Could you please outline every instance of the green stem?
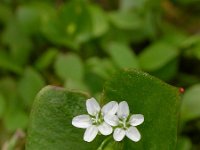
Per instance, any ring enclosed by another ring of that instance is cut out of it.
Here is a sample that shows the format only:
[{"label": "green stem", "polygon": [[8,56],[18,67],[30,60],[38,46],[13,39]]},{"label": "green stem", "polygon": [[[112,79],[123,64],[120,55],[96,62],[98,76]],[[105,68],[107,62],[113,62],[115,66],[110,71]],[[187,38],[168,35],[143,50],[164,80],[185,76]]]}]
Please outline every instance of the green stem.
[{"label": "green stem", "polygon": [[103,146],[104,148],[105,146],[112,137],[113,136],[110,136],[104,140],[98,148],[97,150],[103,150]]}]

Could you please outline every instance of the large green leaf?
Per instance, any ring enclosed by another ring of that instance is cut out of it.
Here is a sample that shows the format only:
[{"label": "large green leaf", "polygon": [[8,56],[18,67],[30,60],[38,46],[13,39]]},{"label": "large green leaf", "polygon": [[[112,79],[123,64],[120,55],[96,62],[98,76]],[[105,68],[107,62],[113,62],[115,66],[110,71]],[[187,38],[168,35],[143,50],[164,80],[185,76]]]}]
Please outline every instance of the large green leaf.
[{"label": "large green leaf", "polygon": [[62,88],[50,86],[48,86],[42,89],[35,99],[30,118],[30,126],[29,126],[27,142],[26,146],[26,150],[47,150],[45,149],[52,150],[92,150],[97,149],[98,145],[100,145],[101,138],[99,135],[93,142],[89,143],[83,141],[83,136],[84,130],[73,127],[71,123],[73,117],[82,114],[86,113],[85,102],[87,97],[85,94],[67,91]]},{"label": "large green leaf", "polygon": [[135,114],[139,113],[144,115],[145,120],[143,124],[138,127],[141,133],[142,137],[141,141],[136,143],[126,138],[124,145],[124,149],[127,150],[137,149],[138,150],[171,150],[175,149],[177,136],[178,117],[180,98],[178,89],[163,82],[147,74],[140,71],[134,70],[125,70],[127,71],[122,71],[113,76],[112,80],[107,82],[105,86],[104,92],[104,96],[102,102],[107,103],[105,102],[113,100],[120,101],[127,101],[130,107],[130,111]]}]

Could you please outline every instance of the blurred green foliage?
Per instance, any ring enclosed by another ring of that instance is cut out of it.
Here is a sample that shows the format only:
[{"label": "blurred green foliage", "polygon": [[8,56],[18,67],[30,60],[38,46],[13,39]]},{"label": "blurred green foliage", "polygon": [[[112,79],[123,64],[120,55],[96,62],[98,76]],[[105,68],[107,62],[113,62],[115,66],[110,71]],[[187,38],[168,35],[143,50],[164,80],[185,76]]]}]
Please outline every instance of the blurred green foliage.
[{"label": "blurred green foliage", "polygon": [[[80,89],[98,97],[103,87],[104,82],[113,76],[111,75],[120,69],[130,67],[140,69],[149,73],[175,86],[185,87],[186,91],[183,97],[181,112],[181,117],[179,130],[180,136],[179,144],[176,148],[180,150],[200,149],[200,97],[199,93],[200,75],[200,13],[200,0],[142,0],[138,1],[130,0],[92,0],[45,0],[41,1],[37,0],[1,0],[0,3],[0,145],[8,141],[17,129],[22,129],[26,132],[30,110],[35,95],[44,85],[49,84],[63,86],[69,89]],[[18,145],[22,147],[23,143]]]}]

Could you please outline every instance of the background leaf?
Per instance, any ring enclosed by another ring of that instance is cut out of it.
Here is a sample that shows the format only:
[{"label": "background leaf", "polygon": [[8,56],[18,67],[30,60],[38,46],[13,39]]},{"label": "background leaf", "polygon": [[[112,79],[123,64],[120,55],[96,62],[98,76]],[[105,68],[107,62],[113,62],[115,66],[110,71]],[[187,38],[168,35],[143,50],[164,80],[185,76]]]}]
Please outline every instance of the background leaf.
[{"label": "background leaf", "polygon": [[6,108],[6,104],[5,99],[1,93],[0,94],[0,117],[1,119]]},{"label": "background leaf", "polygon": [[116,68],[113,63],[110,59],[100,59],[96,57],[91,57],[93,58],[88,59],[86,63],[86,68],[92,72],[96,74],[105,79],[108,79],[112,73],[113,74],[115,72]]},{"label": "background leaf", "polygon": [[200,108],[199,110],[200,106],[200,84],[195,84],[197,85],[194,85],[188,89],[186,91],[183,97],[183,100],[181,108],[181,117],[183,121],[190,121],[188,120],[196,119],[200,117]]},{"label": "background leaf", "polygon": [[4,120],[4,125],[5,125],[7,130],[11,131],[15,131],[15,130],[20,128],[21,129],[25,129],[27,127],[29,119],[29,116],[24,111],[20,110],[20,107],[15,107],[15,109],[12,108],[14,107],[10,107],[8,111],[6,112]]},{"label": "background leaf", "polygon": [[108,53],[111,57],[114,63],[120,68],[139,68],[139,67],[136,56],[135,55],[133,51],[127,46],[126,45],[114,42],[112,44],[111,42],[107,48],[107,51]]},{"label": "background leaf", "polygon": [[62,54],[57,57],[54,68],[56,73],[61,79],[65,80],[69,78],[72,79],[77,80],[79,81],[83,79],[84,70],[82,62],[78,55],[74,54],[71,53],[71,54],[66,55]]},{"label": "background leaf", "polygon": [[10,58],[7,54],[8,53],[0,52],[0,66],[1,68],[6,70],[9,71],[13,72],[17,74],[20,74],[22,71],[22,69],[19,65],[15,64],[16,63],[12,60]]},{"label": "background leaf", "polygon": [[54,61],[54,60],[58,53],[58,50],[53,48],[48,49],[44,54],[42,54],[36,62],[35,64],[36,68],[40,70],[47,69]]},{"label": "background leaf", "polygon": [[96,37],[100,36],[106,32],[108,30],[109,26],[108,22],[107,17],[103,10],[98,7],[99,6],[94,5],[90,5],[89,8],[88,7],[91,16],[92,26],[92,31],[94,36]]},{"label": "background leaf", "polygon": [[174,47],[168,44],[169,43],[158,42],[153,44],[144,50],[139,56],[139,61],[142,69],[146,70],[147,71],[156,71],[154,70],[159,69],[165,65],[172,60],[176,58],[178,54],[178,50]]},{"label": "background leaf", "polygon": [[45,84],[45,81],[44,80],[38,72],[31,68],[27,68],[24,73],[24,74],[19,82],[19,93],[23,101],[26,106],[31,106],[32,104],[32,102],[35,96],[39,91]]},{"label": "background leaf", "polygon": [[178,139],[177,146],[176,150],[191,150],[192,149],[192,145],[190,140],[188,138],[184,137],[181,137]]},{"label": "background leaf", "polygon": [[128,12],[130,13],[124,12],[112,12],[111,14],[110,12],[109,18],[110,16],[110,20],[113,24],[115,26],[121,29],[125,29],[130,30],[136,29],[142,25],[142,21],[140,17],[135,13],[131,12],[133,13]]}]

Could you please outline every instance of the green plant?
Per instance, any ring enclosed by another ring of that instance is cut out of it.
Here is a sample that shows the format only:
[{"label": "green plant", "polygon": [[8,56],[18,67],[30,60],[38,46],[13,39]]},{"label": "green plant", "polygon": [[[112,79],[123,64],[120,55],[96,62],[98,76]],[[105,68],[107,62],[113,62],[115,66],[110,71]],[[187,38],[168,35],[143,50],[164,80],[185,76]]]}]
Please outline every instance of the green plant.
[{"label": "green plant", "polygon": [[[69,90],[83,91],[99,99],[106,100],[106,97],[101,97],[105,81],[111,81],[113,77],[112,74],[118,72],[122,69],[131,68],[139,69],[148,73],[176,87],[183,87],[185,91],[181,105],[180,120],[178,134],[178,150],[200,149],[199,106],[199,96],[198,92],[200,80],[199,73],[200,56],[199,16],[199,0],[142,0],[138,1],[128,0],[109,1],[101,0],[92,1],[90,0],[43,0],[42,2],[38,0],[1,0],[0,3],[0,111],[0,148],[7,143],[12,143],[10,147],[23,149],[25,138],[21,139],[16,139],[13,145],[12,140],[19,128],[26,134],[30,113],[35,95],[46,85],[50,85],[61,86]],[[106,149],[113,147],[120,147],[120,144],[113,141],[109,143]]]},{"label": "green plant", "polygon": [[[78,92],[69,91],[62,88],[50,86],[44,88],[38,95],[34,103],[31,115],[26,148],[27,150],[40,149],[73,149],[71,148],[80,149],[107,149],[109,146],[109,149],[152,149],[175,149],[176,145],[178,121],[180,102],[180,94],[178,89],[167,84],[143,72],[134,70],[128,70],[122,71],[113,76],[113,78],[106,83],[100,103],[103,104],[111,100],[121,101],[126,99],[134,113],[142,113],[145,117],[145,122],[139,128],[142,135],[142,139],[140,142],[136,143],[127,139],[122,142],[114,142],[112,137],[101,145],[105,138],[103,135],[97,137],[93,142],[89,143],[84,142],[82,137],[83,133],[81,129],[78,129],[72,126],[72,118],[81,114],[86,114],[85,101],[89,96],[85,94]],[[115,145],[120,145],[115,148]]]}]

